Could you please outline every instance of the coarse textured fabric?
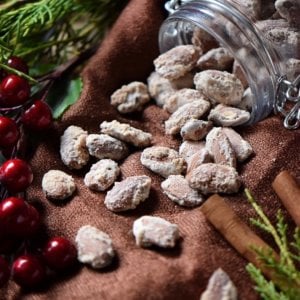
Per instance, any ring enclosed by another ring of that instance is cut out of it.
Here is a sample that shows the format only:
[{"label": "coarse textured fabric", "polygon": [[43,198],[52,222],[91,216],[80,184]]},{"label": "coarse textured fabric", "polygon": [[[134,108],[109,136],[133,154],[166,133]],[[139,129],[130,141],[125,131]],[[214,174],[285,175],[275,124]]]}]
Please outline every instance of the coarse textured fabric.
[{"label": "coarse textured fabric", "polygon": [[[116,214],[107,210],[103,203],[105,194],[91,192],[83,183],[83,178],[90,165],[80,171],[71,171],[61,163],[59,152],[59,139],[64,130],[71,124],[80,126],[91,133],[99,133],[99,125],[102,121],[116,119],[153,133],[153,145],[166,145],[177,149],[180,141],[164,134],[163,123],[169,115],[153,104],[147,106],[143,113],[128,117],[121,116],[109,103],[109,98],[113,91],[121,86],[134,80],[145,80],[153,69],[153,60],[158,54],[157,36],[159,27],[164,17],[163,5],[162,1],[152,0],[132,0],[122,13],[97,53],[89,62],[83,73],[84,89],[81,97],[77,103],[69,109],[51,132],[39,144],[31,161],[35,177],[33,183],[28,191],[28,199],[37,203],[38,207],[42,214],[47,234],[51,236],[62,235],[74,241],[77,230],[84,225],[90,224],[108,233],[112,238],[117,254],[117,258],[112,266],[102,271],[95,271],[83,266],[69,276],[62,276],[49,282],[47,287],[34,292],[24,292],[12,282],[0,292],[0,299],[49,299],[53,300],[98,299],[127,300],[154,299],[199,299],[207,284],[208,279],[214,270],[220,267],[224,269],[237,287],[240,299],[258,299],[245,268],[246,262],[205,219],[199,208],[185,209],[171,202],[161,191],[160,184],[163,179],[143,167],[139,160],[141,151],[135,151],[121,163],[121,179],[131,175],[146,174],[152,178],[152,186],[149,198],[135,210]],[[299,131],[289,131],[284,129],[279,117],[271,117],[253,127],[243,128],[239,131],[253,146],[255,155],[239,168],[244,182],[273,220],[276,211],[281,205],[271,188],[271,183],[279,172],[284,169],[289,170],[295,177],[300,178]],[[143,249],[136,247],[132,232],[133,220],[143,215],[152,215],[159,216],[178,224],[182,238],[177,247],[171,250]],[[57,205],[47,200],[41,190],[42,174],[51,169],[59,169],[73,175],[78,188],[75,196],[63,205]],[[228,198],[227,202],[246,223],[254,213],[241,191],[239,194]]]}]

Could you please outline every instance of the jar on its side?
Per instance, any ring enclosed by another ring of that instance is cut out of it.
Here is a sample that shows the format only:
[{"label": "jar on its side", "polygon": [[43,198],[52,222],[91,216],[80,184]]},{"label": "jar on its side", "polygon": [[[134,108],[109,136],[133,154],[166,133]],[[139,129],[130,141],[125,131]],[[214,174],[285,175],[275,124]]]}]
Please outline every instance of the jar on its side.
[{"label": "jar on its side", "polygon": [[[184,44],[192,44],[193,36],[196,29],[203,30],[215,39],[219,45],[227,49],[242,68],[247,80],[253,96],[252,101],[251,116],[246,125],[254,124],[268,116],[276,106],[276,103],[285,104],[286,100],[287,90],[291,87],[295,93],[295,87],[285,78],[285,63],[288,58],[285,53],[280,53],[263,35],[249,18],[242,13],[234,6],[227,2],[220,0],[199,0],[195,1],[191,1],[181,6],[165,20],[160,29],[159,38],[160,52],[165,52],[176,46]],[[292,117],[292,124],[284,124],[288,128],[296,128],[300,123],[300,105],[295,105]],[[300,92],[295,99],[293,95],[293,102],[300,102]],[[286,116],[289,112],[284,111]]]}]

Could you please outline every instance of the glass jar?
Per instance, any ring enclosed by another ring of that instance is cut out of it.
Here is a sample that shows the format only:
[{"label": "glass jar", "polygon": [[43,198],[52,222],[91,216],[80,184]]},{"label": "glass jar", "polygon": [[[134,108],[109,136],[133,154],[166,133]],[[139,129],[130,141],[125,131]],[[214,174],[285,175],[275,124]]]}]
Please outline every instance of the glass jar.
[{"label": "glass jar", "polygon": [[284,127],[291,129],[296,129],[300,124],[300,75],[296,78],[287,78],[286,73],[286,62],[289,58],[299,56],[298,44],[292,50],[291,47],[279,47],[269,42],[249,18],[233,5],[227,2],[220,0],[213,0],[181,1],[171,0],[166,3],[166,7],[171,13],[161,26],[159,36],[159,46],[162,53],[178,45],[191,44],[195,29],[203,30],[215,39],[220,45],[228,50],[241,67],[247,80],[253,96],[252,101],[251,116],[246,125],[253,124],[265,118],[274,110],[284,115]]}]

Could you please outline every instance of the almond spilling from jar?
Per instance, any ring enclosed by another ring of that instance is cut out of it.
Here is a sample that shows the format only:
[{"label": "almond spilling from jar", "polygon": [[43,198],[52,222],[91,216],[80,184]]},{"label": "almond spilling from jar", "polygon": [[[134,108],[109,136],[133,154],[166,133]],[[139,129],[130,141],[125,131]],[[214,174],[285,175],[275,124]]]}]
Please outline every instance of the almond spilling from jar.
[{"label": "almond spilling from jar", "polygon": [[142,165],[149,169],[153,172],[162,176],[166,178],[171,175],[180,175],[186,171],[186,162],[179,154],[176,150],[167,147],[159,146],[155,146],[144,149],[141,155],[141,161]]},{"label": "almond spilling from jar", "polygon": [[235,153],[231,144],[229,140],[223,131],[222,128],[218,127],[219,128],[213,128],[208,134],[206,138],[206,147],[208,151],[213,158],[215,163],[230,166],[234,168],[236,167],[236,158]]},{"label": "almond spilling from jar", "polygon": [[176,242],[180,236],[179,233],[178,226],[169,222],[164,219],[159,217],[149,216],[144,216],[134,221],[133,227],[133,233],[135,237],[136,244],[141,247],[149,247],[153,245],[164,248],[171,248],[175,246]]},{"label": "almond spilling from jar", "polygon": [[221,104],[220,104],[210,111],[208,118],[208,120],[213,121],[214,125],[228,126],[226,127],[233,126],[231,127],[236,126],[243,124],[245,124],[250,118],[250,113],[247,111],[237,108],[228,106]]},{"label": "almond spilling from jar", "polygon": [[186,177],[191,187],[198,190],[203,194],[218,193],[225,193],[229,194],[238,192],[239,188],[241,184],[241,180],[237,172],[234,168],[229,166],[212,163],[203,164],[189,172]]},{"label": "almond spilling from jar", "polygon": [[237,160],[241,162],[245,161],[253,152],[253,150],[250,144],[244,139],[234,130],[231,128],[225,128],[225,126],[222,130],[225,134],[229,140],[232,147],[236,155]]},{"label": "almond spilling from jar", "polygon": [[102,133],[107,134],[125,142],[127,142],[137,147],[146,147],[150,145],[151,143],[152,135],[139,129],[133,127],[128,124],[124,123],[121,123],[115,120],[114,120],[110,122],[105,121],[100,124],[100,128]]},{"label": "almond spilling from jar", "polygon": [[185,159],[188,164],[190,159],[195,153],[198,153],[202,151],[205,147],[205,143],[204,142],[194,141],[185,141],[180,145],[179,150],[179,155]]},{"label": "almond spilling from jar", "polygon": [[161,187],[163,191],[168,197],[169,199],[178,204],[182,206],[191,207],[197,206],[201,204],[203,201],[203,196],[196,190],[192,189],[189,185],[187,180],[181,175],[170,175],[166,180],[161,183]]},{"label": "almond spilling from jar", "polygon": [[178,108],[188,103],[189,103],[200,100],[201,101],[203,100],[208,101],[208,98],[202,94],[202,93],[194,89],[186,88],[173,92],[168,98],[167,96],[165,103],[163,107],[166,110],[170,113],[174,113]]},{"label": "almond spilling from jar", "polygon": [[183,139],[183,140],[187,140],[198,141],[203,139],[212,128],[213,127],[213,123],[209,121],[198,120],[196,119],[191,119],[184,124],[180,131],[180,134]]},{"label": "almond spilling from jar", "polygon": [[176,91],[176,90],[172,84],[169,80],[163,77],[156,72],[152,72],[148,78],[147,81],[149,94],[155,101],[158,106],[161,107],[163,106],[170,95]]},{"label": "almond spilling from jar", "polygon": [[200,57],[197,63],[197,67],[201,69],[202,70],[212,69],[224,71],[222,70],[228,70],[231,66],[234,60],[230,53],[224,48],[222,47],[218,47],[220,48],[215,48],[210,50],[201,56]]},{"label": "almond spilling from jar", "polygon": [[165,123],[165,130],[166,134],[169,134],[174,135],[178,134],[183,126],[188,120],[193,119],[198,119],[202,117],[208,111],[210,107],[210,103],[207,101],[203,100],[199,100],[189,103],[186,104],[178,108],[170,117]]},{"label": "almond spilling from jar", "polygon": [[111,95],[111,105],[117,108],[119,112],[124,114],[142,110],[143,106],[150,101],[150,95],[149,97],[147,86],[141,82],[135,81],[123,86],[117,90]]},{"label": "almond spilling from jar", "polygon": [[110,265],[115,255],[115,252],[113,248],[112,241],[108,234],[94,227],[89,225],[85,225],[80,228],[77,233],[75,240],[77,245],[78,253],[78,260],[83,263],[89,265],[95,269],[100,269]]},{"label": "almond spilling from jar", "polygon": [[207,70],[196,74],[194,78],[194,82],[197,90],[202,92],[214,103],[222,103],[222,104],[235,106],[239,104],[243,96],[244,88],[240,80],[232,74],[225,71],[211,70]]},{"label": "almond spilling from jar", "polygon": [[129,153],[128,148],[125,143],[121,141],[106,134],[90,134],[87,136],[86,143],[87,147],[90,154],[90,155],[95,157],[99,159],[104,159],[106,158],[118,161],[119,160],[124,159]]},{"label": "almond spilling from jar", "polygon": [[190,157],[187,161],[187,165],[188,165],[187,169],[187,173],[192,172],[190,171],[196,168],[202,164],[207,163],[213,162],[212,159],[211,155],[209,153],[206,148],[204,148],[197,152]]},{"label": "almond spilling from jar", "polygon": [[110,159],[103,159],[92,165],[90,171],[85,175],[84,180],[85,185],[90,189],[96,191],[104,191],[108,189],[115,181],[120,173],[120,170],[117,163]]},{"label": "almond spilling from jar", "polygon": [[81,128],[77,126],[72,125],[67,128],[64,133],[61,137],[60,142],[60,153],[63,163],[71,169],[80,169],[87,164],[89,158],[89,154],[88,150],[86,146],[86,140],[88,133]]},{"label": "almond spilling from jar", "polygon": [[155,71],[165,78],[172,80],[177,79],[185,75],[191,71],[195,66],[200,55],[199,48],[197,48],[192,45],[181,45],[175,47],[164,53],[154,60]]},{"label": "almond spilling from jar", "polygon": [[106,195],[104,203],[107,208],[113,212],[117,212],[135,209],[139,204],[147,199],[149,195],[151,184],[151,178],[147,176],[143,175],[144,176],[132,176],[127,178],[120,182],[115,182],[113,187]]}]

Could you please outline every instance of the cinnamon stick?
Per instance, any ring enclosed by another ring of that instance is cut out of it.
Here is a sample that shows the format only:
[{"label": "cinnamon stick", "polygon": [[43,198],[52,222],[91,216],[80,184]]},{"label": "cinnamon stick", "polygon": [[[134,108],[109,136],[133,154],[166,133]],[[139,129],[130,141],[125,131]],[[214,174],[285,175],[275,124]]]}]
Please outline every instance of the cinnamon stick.
[{"label": "cinnamon stick", "polygon": [[240,254],[250,262],[262,270],[264,274],[270,278],[272,278],[272,273],[263,264],[258,258],[254,248],[260,249],[266,253],[272,253],[275,257],[279,257],[269,245],[268,245],[258,236],[237,216],[229,205],[225,202],[223,198],[218,195],[214,195],[207,199],[200,209],[207,219]]},{"label": "cinnamon stick", "polygon": [[295,221],[296,225],[300,227],[300,188],[296,181],[292,175],[290,175],[288,171],[283,171],[278,174],[272,184],[272,187],[293,219]]}]

